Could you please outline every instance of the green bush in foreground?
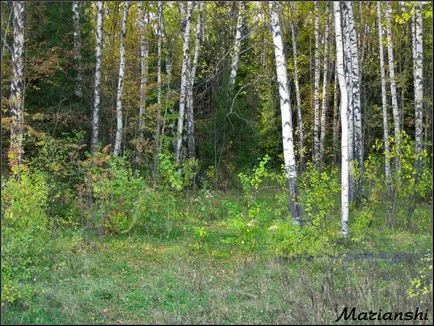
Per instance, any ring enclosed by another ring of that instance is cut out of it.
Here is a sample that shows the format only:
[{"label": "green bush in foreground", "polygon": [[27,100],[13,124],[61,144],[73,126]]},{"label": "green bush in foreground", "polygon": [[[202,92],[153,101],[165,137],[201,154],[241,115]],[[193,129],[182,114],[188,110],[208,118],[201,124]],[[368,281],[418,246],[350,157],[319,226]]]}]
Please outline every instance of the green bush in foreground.
[{"label": "green bush in foreground", "polygon": [[24,285],[32,276],[32,267],[43,258],[44,250],[49,239],[48,220],[46,213],[48,189],[43,174],[37,171],[31,173],[23,166],[19,169],[14,170],[12,175],[2,187],[2,229],[1,254],[2,262],[1,266],[2,292],[2,305],[6,302],[13,302],[19,299],[27,299],[32,293],[30,285]]}]

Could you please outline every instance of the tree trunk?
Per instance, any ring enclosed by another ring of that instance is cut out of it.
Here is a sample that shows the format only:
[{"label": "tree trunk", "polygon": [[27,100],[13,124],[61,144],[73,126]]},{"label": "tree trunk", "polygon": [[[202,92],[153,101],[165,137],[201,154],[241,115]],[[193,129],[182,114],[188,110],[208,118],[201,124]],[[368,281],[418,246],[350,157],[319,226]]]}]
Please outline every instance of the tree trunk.
[{"label": "tree trunk", "polygon": [[156,120],[155,135],[155,139],[154,164],[154,179],[156,179],[158,174],[159,165],[160,143],[161,116],[161,90],[162,86],[161,79],[161,64],[162,42],[163,18],[163,6],[162,1],[158,1],[158,31],[157,35],[158,39],[157,46],[157,107]]},{"label": "tree trunk", "polygon": [[389,1],[386,1],[386,9],[385,13],[386,21],[387,41],[388,57],[389,68],[390,87],[392,103],[394,130],[395,144],[397,150],[396,152],[397,156],[395,160],[395,168],[398,176],[399,176],[400,164],[400,115],[398,106],[395,75],[394,60],[393,44],[392,40],[391,21],[391,6]]},{"label": "tree trunk", "polygon": [[337,160],[338,154],[338,142],[339,120],[339,112],[338,93],[337,89],[338,83],[338,79],[336,65],[335,66],[334,88],[334,92],[333,117],[333,159],[334,163],[337,163],[338,159]]},{"label": "tree trunk", "polygon": [[24,117],[23,113],[24,109],[24,91],[23,87],[24,81],[24,60],[23,56],[24,50],[24,17],[25,1],[12,1],[13,19],[13,45],[11,58],[12,64],[12,76],[10,100],[11,123],[10,126],[10,146],[8,154],[9,164],[12,167],[22,163],[24,151],[23,148],[23,129]]},{"label": "tree trunk", "polygon": [[325,30],[324,41],[324,50],[323,73],[323,83],[322,96],[321,119],[320,130],[319,163],[323,165],[324,150],[325,146],[326,126],[326,116],[328,108],[328,69],[329,61],[328,63],[329,56],[329,52],[328,48],[329,42],[329,26],[328,22],[329,10],[329,6],[326,2],[326,20],[325,24],[326,24]]},{"label": "tree trunk", "polygon": [[[294,79],[296,98],[297,113],[298,125],[297,132],[299,136],[300,163],[301,169],[303,171],[305,167],[305,158],[304,154],[305,150],[304,145],[304,140],[303,123],[301,105],[301,100],[299,84],[299,75],[297,58],[298,58],[297,50],[296,37],[295,29],[293,21],[293,16],[290,20],[292,39],[292,45],[294,65]],[[293,14],[295,14],[295,4],[291,1],[290,4]]]},{"label": "tree trunk", "polygon": [[423,22],[421,10],[422,4],[418,2],[415,6],[415,13],[414,26],[415,33],[413,46],[414,50],[413,54],[414,68],[413,75],[414,73],[414,84],[415,118],[415,141],[416,163],[417,172],[420,173],[421,163],[420,155],[422,151],[422,145],[423,109]]},{"label": "tree trunk", "polygon": [[124,6],[122,22],[120,44],[120,58],[119,73],[117,94],[116,107],[117,126],[116,131],[115,143],[114,147],[113,156],[117,157],[121,154],[122,136],[123,131],[122,118],[122,97],[124,80],[125,64],[125,42],[127,19],[130,2],[125,0]]},{"label": "tree trunk", "polygon": [[381,82],[382,102],[383,128],[384,153],[385,157],[385,172],[386,186],[390,195],[391,192],[391,179],[390,156],[389,134],[388,125],[387,100],[386,85],[385,68],[384,61],[383,38],[382,18],[381,11],[381,2],[377,2],[378,33],[379,35],[379,45],[380,67]]},{"label": "tree trunk", "polygon": [[274,48],[276,67],[277,80],[279,85],[280,105],[282,126],[283,149],[285,170],[289,193],[289,204],[291,215],[295,223],[302,224],[301,210],[297,201],[298,193],[296,177],[297,179],[296,162],[294,152],[292,118],[292,114],[290,106],[290,96],[288,88],[288,80],[285,55],[283,50],[283,46],[281,28],[279,18],[276,10],[277,2],[273,1],[269,2],[271,21],[271,26]]},{"label": "tree trunk", "polygon": [[98,142],[99,126],[100,95],[101,81],[102,52],[103,46],[103,1],[96,1],[97,9],[97,14],[96,37],[96,62],[95,73],[94,96],[92,124],[91,151],[93,153],[95,152],[95,148]]},{"label": "tree trunk", "polygon": [[145,33],[146,27],[149,22],[148,13],[145,12],[144,3],[140,2],[137,6],[138,14],[138,23],[140,39],[140,93],[139,116],[139,140],[136,147],[137,153],[140,156],[143,151],[142,146],[143,146],[145,126],[145,122],[144,115],[145,117],[146,99],[146,90],[148,75],[148,55],[149,57],[148,42]]},{"label": "tree trunk", "polygon": [[229,92],[227,93],[231,94],[233,91],[236,79],[237,74],[239,57],[241,42],[242,25],[243,21],[242,14],[242,10],[240,6],[238,6],[238,15],[237,22],[235,39],[234,43],[232,59],[231,68],[229,79],[228,88],[229,86]]},{"label": "tree trunk", "polygon": [[75,94],[78,98],[82,98],[82,78],[81,55],[81,43],[80,20],[80,12],[81,2],[73,1],[72,5],[73,13],[73,17],[74,39],[74,58],[76,66],[77,71],[75,81]]},{"label": "tree trunk", "polygon": [[182,135],[184,124],[184,119],[186,99],[188,88],[188,72],[189,50],[190,33],[191,17],[192,5],[191,1],[187,1],[187,4],[185,20],[185,27],[183,41],[183,58],[181,72],[181,86],[180,90],[179,111],[176,142],[175,149],[175,159],[178,163],[180,160],[182,145]]},{"label": "tree trunk", "polygon": [[200,37],[202,26],[202,4],[203,3],[199,2],[198,15],[196,30],[196,35],[194,52],[193,61],[190,67],[189,80],[189,84],[187,98],[187,108],[186,112],[187,122],[187,158],[195,158],[195,148],[194,125],[193,89],[195,78],[199,53],[200,42],[201,36]]},{"label": "tree trunk", "polygon": [[337,0],[333,2],[334,12],[334,21],[336,45],[336,62],[337,60],[336,68],[339,82],[341,106],[341,124],[342,128],[341,147],[341,211],[342,235],[345,237],[349,235],[349,171],[348,148],[348,118],[347,116],[348,98],[346,86],[344,67],[344,58],[341,25],[341,15],[340,4]]},{"label": "tree trunk", "polygon": [[[358,49],[357,35],[354,22],[354,18],[351,1],[346,1],[344,5],[347,9],[348,17],[347,17],[349,33],[349,44],[351,59],[351,67],[350,74],[352,89],[352,100],[351,98],[353,113],[353,120],[348,123],[354,124],[353,128],[354,136],[353,134],[354,146],[353,145],[355,164],[359,171],[363,172],[363,146],[362,129],[360,91],[360,75]],[[360,178],[357,179],[354,191],[355,191],[356,197],[359,197],[361,190]]]},{"label": "tree trunk", "polygon": [[319,98],[320,76],[320,47],[319,24],[319,7],[318,1],[314,1],[314,33],[315,41],[314,64],[314,111],[313,148],[313,161],[318,168],[319,166],[319,148],[320,116],[320,102]]}]

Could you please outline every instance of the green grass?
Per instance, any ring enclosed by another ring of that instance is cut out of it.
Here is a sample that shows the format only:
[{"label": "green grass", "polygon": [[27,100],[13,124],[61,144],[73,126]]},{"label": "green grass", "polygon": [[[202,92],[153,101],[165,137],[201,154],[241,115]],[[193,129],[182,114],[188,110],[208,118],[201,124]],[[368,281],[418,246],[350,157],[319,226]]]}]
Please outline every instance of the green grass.
[{"label": "green grass", "polygon": [[[74,324],[78,323],[105,324],[133,323],[160,324],[190,323],[239,324],[318,324],[333,323],[344,307],[356,306],[358,310],[411,311],[418,307],[423,310],[431,307],[432,298],[428,295],[409,298],[407,293],[411,280],[417,277],[422,265],[414,255],[432,252],[432,235],[431,231],[397,229],[390,230],[377,227],[367,230],[367,236],[360,241],[338,244],[332,257],[325,256],[298,258],[277,257],[261,244],[251,248],[237,241],[236,233],[228,227],[234,218],[228,214],[242,210],[229,203],[228,195],[212,198],[212,204],[202,203],[207,214],[200,213],[200,205],[187,204],[189,217],[174,237],[149,235],[137,228],[128,234],[96,237],[83,241],[79,231],[58,230],[47,250],[49,261],[34,269],[31,282],[34,292],[32,299],[2,306],[2,323],[7,324]],[[404,259],[383,259],[378,255],[383,254],[407,254]],[[355,255],[368,252],[373,256],[365,258],[355,257],[342,258],[349,254]],[[194,231],[203,226],[207,234],[202,240]],[[211,212],[209,207],[216,203],[220,205]]]}]

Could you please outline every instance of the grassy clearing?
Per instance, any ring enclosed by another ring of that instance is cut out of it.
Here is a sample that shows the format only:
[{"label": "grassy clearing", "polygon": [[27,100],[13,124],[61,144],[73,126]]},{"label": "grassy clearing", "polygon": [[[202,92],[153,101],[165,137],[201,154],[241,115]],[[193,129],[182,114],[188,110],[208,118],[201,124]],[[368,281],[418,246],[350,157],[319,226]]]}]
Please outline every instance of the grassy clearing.
[{"label": "grassy clearing", "polygon": [[[144,234],[139,230],[127,235],[107,236],[84,242],[78,232],[59,232],[53,242],[50,259],[42,268],[35,269],[32,282],[35,293],[30,301],[25,303],[20,301],[2,306],[2,320],[3,324],[110,323],[185,323],[253,324],[264,323],[297,324],[316,323],[333,323],[344,307],[355,307],[359,310],[411,311],[418,307],[423,310],[431,306],[433,300],[428,296],[408,297],[407,293],[411,280],[418,276],[421,261],[413,255],[426,253],[431,248],[432,236],[430,232],[386,231],[370,232],[371,236],[363,240],[364,252],[373,253],[372,257],[349,257],[344,260],[344,254],[361,247],[360,243],[339,245],[335,257],[320,257],[304,259],[282,259],[274,256],[259,246],[249,251],[242,248],[242,244],[226,241],[233,236],[227,226],[231,222],[223,217],[213,216],[206,220],[193,219],[174,238],[158,237]],[[378,253],[397,253],[406,254],[405,258],[393,259],[382,259]],[[192,231],[204,226],[208,235],[204,238],[192,236]]]}]

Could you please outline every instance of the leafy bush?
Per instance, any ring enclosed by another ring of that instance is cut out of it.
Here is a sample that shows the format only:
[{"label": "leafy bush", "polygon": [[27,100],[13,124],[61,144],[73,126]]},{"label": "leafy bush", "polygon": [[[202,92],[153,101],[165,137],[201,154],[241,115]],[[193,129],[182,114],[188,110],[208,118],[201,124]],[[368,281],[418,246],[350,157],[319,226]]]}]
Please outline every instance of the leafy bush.
[{"label": "leafy bush", "polygon": [[[117,233],[125,231],[131,228],[131,225],[136,221],[135,211],[137,199],[141,197],[142,191],[146,186],[144,178],[140,176],[134,175],[126,160],[122,158],[112,158],[107,161],[107,167],[93,167],[90,180],[95,201],[93,211],[96,224],[102,223],[102,225],[106,231]],[[102,221],[97,219],[102,217]]]},{"label": "leafy bush", "polygon": [[72,226],[76,226],[79,222],[77,218],[80,215],[78,211],[78,206],[75,200],[74,186],[83,178],[83,171],[80,167],[80,159],[86,146],[83,132],[79,132],[72,135],[65,133],[62,134],[63,138],[55,138],[43,133],[35,144],[38,150],[36,154],[30,159],[29,166],[34,170],[39,170],[44,172],[45,177],[48,188],[48,201],[47,214],[50,218],[50,222],[54,222],[59,225]]},{"label": "leafy bush", "polygon": [[292,258],[300,256],[309,256],[326,255],[332,253],[333,245],[332,238],[320,232],[317,227],[310,225],[299,226],[286,221],[277,221],[268,228],[268,245],[269,251],[280,257],[287,257]]},{"label": "leafy bush", "polygon": [[161,153],[159,157],[160,165],[160,174],[161,182],[160,186],[164,188],[173,190],[180,191],[186,187],[191,186],[197,173],[198,161],[194,159],[189,159],[184,161],[180,164],[176,163],[171,155],[163,153]]},{"label": "leafy bush", "polygon": [[[123,158],[109,158],[100,160],[104,162],[101,167],[94,164],[89,167],[89,182],[92,188],[94,203],[90,209],[92,217],[90,219],[91,225],[96,228],[101,227],[108,233],[126,233],[137,227],[144,229],[147,233],[161,236],[173,233],[179,220],[183,217],[177,212],[178,200],[172,192],[172,186],[177,187],[184,183],[183,179],[178,179],[176,171],[173,175],[173,179],[165,179],[171,183],[159,189],[149,187],[145,178],[133,172],[128,162]],[[169,170],[169,160],[163,165],[163,169]]]},{"label": "leafy bush", "polygon": [[307,165],[306,170],[300,179],[300,201],[302,204],[304,211],[304,219],[310,221],[311,224],[324,232],[327,230],[331,231],[330,227],[335,225],[331,222],[337,218],[336,213],[339,209],[339,203],[340,185],[338,173],[338,168],[331,168],[327,170],[318,170],[314,165],[309,162]]},{"label": "leafy bush", "polygon": [[432,253],[428,253],[422,259],[422,266],[419,272],[419,276],[413,279],[411,282],[410,288],[408,290],[408,294],[410,298],[415,297],[419,297],[421,304],[422,300],[426,300],[428,305],[432,305],[433,281],[433,274],[432,272],[433,268],[432,261],[433,261],[432,257]]},{"label": "leafy bush", "polygon": [[13,168],[13,173],[2,187],[2,233],[1,249],[2,262],[1,266],[2,282],[2,305],[6,302],[12,302],[22,299],[28,299],[32,293],[31,286],[25,283],[32,278],[32,271],[31,267],[41,260],[49,238],[48,225],[48,219],[46,212],[48,197],[48,189],[43,174],[37,171],[31,173],[25,166]]},{"label": "leafy bush", "polygon": [[[378,209],[384,207],[388,207],[388,223],[399,225],[406,227],[414,223],[415,211],[417,212],[417,203],[423,201],[431,200],[432,184],[432,172],[429,166],[430,160],[430,156],[427,150],[423,150],[418,158],[416,155],[414,148],[414,141],[404,132],[402,132],[400,146],[393,145],[390,154],[392,170],[391,187],[391,193],[388,192],[384,175],[384,155],[382,142],[378,141],[374,144],[372,150],[364,164],[364,170],[363,180],[367,201],[373,208]],[[396,172],[394,162],[399,156],[400,169]],[[417,158],[422,162],[420,170],[417,169],[416,164]],[[393,137],[390,137],[391,143],[395,143]]]}]

